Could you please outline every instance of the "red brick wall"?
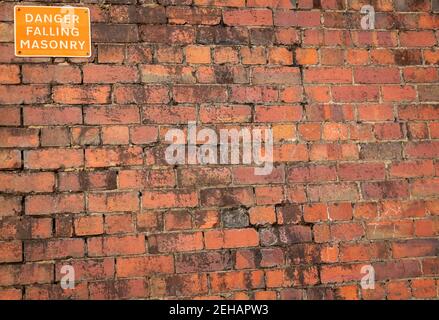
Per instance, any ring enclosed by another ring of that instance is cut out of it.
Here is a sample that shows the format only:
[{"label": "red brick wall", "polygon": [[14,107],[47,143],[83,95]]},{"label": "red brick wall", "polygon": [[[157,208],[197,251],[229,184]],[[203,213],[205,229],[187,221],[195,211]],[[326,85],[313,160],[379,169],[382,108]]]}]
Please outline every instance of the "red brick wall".
[{"label": "red brick wall", "polygon": [[[80,1],[91,9],[93,52],[91,59],[19,58],[13,56],[13,7],[18,1],[0,1],[0,298],[34,299],[81,298],[86,299],[192,297],[272,299],[355,299],[438,298],[439,274],[439,164],[439,91],[438,82],[439,0],[399,0],[297,0],[115,0],[99,1]],[[212,128],[261,126],[273,128],[275,170],[268,176],[257,176],[245,165],[168,165],[164,160],[166,130],[185,126],[189,120],[197,120],[199,126]],[[376,31],[364,31],[360,28],[361,6],[371,2],[376,9]],[[76,289],[62,290],[59,283],[62,265],[72,265],[76,272]],[[362,266],[373,265],[376,275],[375,290],[362,290],[360,283]],[[79,1],[61,1],[75,6]]]}]

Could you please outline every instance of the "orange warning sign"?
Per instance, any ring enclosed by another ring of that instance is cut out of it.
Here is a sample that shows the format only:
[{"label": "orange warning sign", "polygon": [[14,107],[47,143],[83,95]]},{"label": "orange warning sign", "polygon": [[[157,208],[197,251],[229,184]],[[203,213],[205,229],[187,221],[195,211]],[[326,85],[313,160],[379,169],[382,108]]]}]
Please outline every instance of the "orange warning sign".
[{"label": "orange warning sign", "polygon": [[14,13],[15,56],[61,57],[89,57],[91,53],[90,18],[89,8],[65,6],[61,7],[37,6],[14,6]]}]

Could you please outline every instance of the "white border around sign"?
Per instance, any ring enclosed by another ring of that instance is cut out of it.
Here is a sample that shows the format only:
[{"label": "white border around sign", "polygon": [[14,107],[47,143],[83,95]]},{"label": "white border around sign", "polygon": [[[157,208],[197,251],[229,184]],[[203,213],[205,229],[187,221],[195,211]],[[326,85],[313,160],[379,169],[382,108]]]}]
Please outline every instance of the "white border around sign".
[{"label": "white border around sign", "polygon": [[[15,5],[13,11],[14,9],[14,55],[17,57],[55,57],[76,58],[90,58],[92,54],[91,29],[91,22],[90,9],[87,7],[64,6],[43,6],[21,5]],[[59,8],[72,7],[76,9],[86,9],[88,12],[88,16],[89,36],[89,55],[87,56],[77,56],[55,55],[18,55],[17,53],[16,38],[16,8],[20,8],[18,7],[34,7],[41,8],[39,7]]]}]

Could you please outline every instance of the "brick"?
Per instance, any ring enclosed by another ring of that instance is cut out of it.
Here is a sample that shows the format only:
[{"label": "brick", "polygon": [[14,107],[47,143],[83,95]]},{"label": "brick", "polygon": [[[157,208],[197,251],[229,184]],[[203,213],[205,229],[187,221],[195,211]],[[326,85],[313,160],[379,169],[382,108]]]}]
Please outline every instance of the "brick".
[{"label": "brick", "polygon": [[400,78],[400,73],[398,68],[388,68],[366,67],[360,67],[354,69],[354,80],[356,83],[367,84],[395,83],[400,83],[401,79]]},{"label": "brick", "polygon": [[309,157],[308,152],[306,145],[302,144],[284,144],[274,148],[273,153],[273,158],[275,162],[279,161],[279,162],[302,161],[307,161]]},{"label": "brick", "polygon": [[372,121],[380,121],[391,120],[394,118],[393,113],[393,106],[388,104],[369,104],[367,105],[359,105],[357,108],[358,112],[358,116],[361,120]]},{"label": "brick", "polygon": [[227,99],[227,89],[223,86],[212,86],[208,85],[190,86],[178,85],[180,86],[174,86],[173,91],[173,95],[175,100],[180,103],[190,103],[225,102]]},{"label": "brick", "polygon": [[153,48],[147,45],[139,45],[135,44],[137,45],[131,45],[127,46],[126,55],[126,60],[127,64],[149,63],[153,62]]},{"label": "brick", "polygon": [[298,121],[302,119],[302,108],[299,106],[257,106],[255,109],[256,114],[255,115],[255,120],[258,122],[275,122],[294,121]]},{"label": "brick", "polygon": [[434,46],[437,42],[432,31],[405,31],[400,34],[400,42],[402,46],[407,47],[425,47]]},{"label": "brick", "polygon": [[51,127],[47,128],[43,128],[41,131],[41,145],[44,146],[69,146],[70,144],[70,137],[68,128],[58,127]]},{"label": "brick", "polygon": [[264,277],[262,271],[258,270],[259,271],[237,271],[221,273],[213,273],[210,275],[211,281],[211,287],[214,292],[220,292],[226,290],[244,290],[251,289],[260,288],[264,286]]},{"label": "brick", "polygon": [[308,187],[308,196],[311,201],[354,201],[358,199],[358,193],[357,189],[355,185],[350,183],[344,183],[340,184],[331,184],[311,186]]},{"label": "brick", "polygon": [[400,242],[392,242],[392,253],[394,258],[418,257],[423,256],[437,256],[438,244],[439,246],[437,239],[433,240],[425,239],[427,240],[421,239],[417,239],[413,240],[409,240]]},{"label": "brick", "polygon": [[284,269],[273,269],[266,272],[266,277],[267,287],[292,287],[314,285],[318,281],[317,270],[313,267],[303,266],[294,266]]},{"label": "brick", "polygon": [[12,288],[8,288],[3,290],[2,291],[0,294],[0,299],[3,300],[21,300],[22,298],[22,290],[20,289]]},{"label": "brick", "polygon": [[344,50],[340,49],[324,48],[320,49],[321,63],[323,65],[343,65],[344,63],[344,57],[345,55]]},{"label": "brick", "polygon": [[166,274],[174,272],[174,261],[173,256],[164,255],[154,256],[130,257],[123,257],[117,258],[116,269],[116,273],[120,278],[142,276],[146,274],[150,275],[157,274]]},{"label": "brick", "polygon": [[400,198],[408,196],[408,185],[403,181],[382,181],[380,182],[375,182],[365,183],[362,185],[363,195],[366,199],[377,199],[396,198]]},{"label": "brick", "polygon": [[119,148],[111,147],[106,148],[88,149],[85,150],[85,165],[92,168],[99,167],[108,167],[124,165],[139,165],[143,164],[142,152],[142,148],[138,147],[123,147]]},{"label": "brick", "polygon": [[[93,280],[110,279],[114,273],[115,268],[114,259],[112,258],[105,258],[103,259],[78,259],[72,260],[68,263],[75,269],[75,276],[76,280]],[[61,269],[63,265],[63,262],[57,262],[55,266],[55,271],[56,279],[60,280],[62,277]]]},{"label": "brick", "polygon": [[182,45],[187,44],[194,43],[195,39],[195,30],[190,26],[184,26],[162,25],[143,25],[139,27],[140,35],[140,39],[145,42],[151,43],[174,44],[180,44]]},{"label": "brick", "polygon": [[131,6],[119,5],[115,5],[110,7],[110,21],[118,23],[133,23],[152,24],[165,23],[166,21],[165,8],[161,6],[146,7],[129,5]]},{"label": "brick", "polygon": [[272,12],[266,9],[255,10],[251,9],[240,9],[238,10],[228,10],[223,12],[223,20],[226,25],[237,26],[243,25],[250,26],[266,26],[273,25],[273,21]]},{"label": "brick", "polygon": [[98,45],[98,62],[101,63],[121,63],[124,61],[125,57],[125,46],[123,45],[101,44],[103,45]]},{"label": "brick", "polygon": [[20,168],[21,166],[21,152],[18,150],[0,150],[0,169],[9,169]]},{"label": "brick", "polygon": [[138,30],[137,25],[123,24],[114,24],[98,23],[94,24],[92,32],[92,41],[99,43],[103,43],[123,42],[121,43],[137,42],[139,38],[139,34]]},{"label": "brick", "polygon": [[110,86],[101,85],[89,86],[91,87],[83,86],[57,86],[52,89],[52,96],[53,100],[57,103],[64,104],[101,104],[108,103],[110,99]]},{"label": "brick", "polygon": [[383,239],[400,238],[404,238],[411,237],[414,233],[414,229],[413,225],[411,221],[399,221],[394,222],[388,221],[384,221],[382,222],[372,222],[367,225],[366,230],[367,238],[372,239]]},{"label": "brick", "polygon": [[176,272],[179,273],[196,272],[201,269],[208,271],[219,271],[229,269],[231,266],[231,257],[229,253],[218,251],[211,251],[213,252],[191,253],[185,253],[177,256],[176,261]]},{"label": "brick", "polygon": [[249,212],[250,219],[250,223],[254,225],[257,225],[272,224],[276,222],[276,215],[274,207],[253,207]]},{"label": "brick", "polygon": [[24,164],[25,168],[32,169],[51,169],[70,168],[82,166],[84,162],[82,150],[76,149],[47,149],[43,150],[32,150],[24,152]]},{"label": "brick", "polygon": [[234,183],[239,185],[242,184],[259,184],[276,183],[280,183],[284,181],[284,167],[279,167],[273,168],[270,174],[264,175],[255,175],[255,168],[249,167],[234,167],[232,171]]},{"label": "brick", "polygon": [[103,144],[109,145],[113,145],[128,144],[129,142],[129,128],[126,126],[109,126],[102,128],[102,140]]},{"label": "brick", "polygon": [[287,225],[279,227],[279,239],[281,243],[288,244],[300,243],[304,242],[308,242],[312,241],[311,228],[307,226],[295,225]]},{"label": "brick", "polygon": [[21,197],[13,196],[2,196],[4,195],[0,196],[0,217],[11,216],[19,215],[22,209],[22,204]]},{"label": "brick", "polygon": [[394,261],[384,262],[374,265],[376,272],[376,279],[379,281],[385,279],[393,279],[413,277],[419,277],[421,273],[420,268],[420,263],[415,260],[401,260],[399,261]]},{"label": "brick", "polygon": [[194,0],[194,4],[199,5],[210,5],[216,7],[244,7],[245,5],[245,1],[243,0],[212,0],[214,1],[206,0]]},{"label": "brick", "polygon": [[191,229],[192,225],[192,221],[191,220],[192,218],[190,213],[186,211],[182,210],[183,211],[175,211],[166,213],[163,218],[164,222],[164,226],[167,231],[178,230]]},{"label": "brick", "polygon": [[[145,83],[195,83],[195,79],[192,74],[193,70],[191,67],[173,66],[149,65],[142,65],[140,69],[141,75],[141,81]],[[187,61],[191,63],[193,60],[187,58]]]},{"label": "brick", "polygon": [[23,104],[44,103],[48,102],[49,98],[49,87],[45,85],[31,84],[33,85],[0,85],[0,104]]},{"label": "brick", "polygon": [[137,68],[126,66],[88,65],[83,67],[83,82],[86,83],[133,83],[138,81],[138,73]]},{"label": "brick", "polygon": [[292,204],[285,204],[287,205],[277,206],[276,209],[277,223],[280,224],[295,224],[299,223],[302,219],[302,211],[300,206]]},{"label": "brick", "polygon": [[113,192],[111,193],[92,193],[88,195],[88,209],[93,212],[109,212],[132,211],[139,211],[139,197],[137,192]]},{"label": "brick", "polygon": [[322,203],[314,203],[316,204],[312,204],[304,206],[304,211],[303,215],[304,221],[309,222],[313,222],[326,221],[329,217],[328,213],[328,209],[326,205]]},{"label": "brick", "polygon": [[253,229],[249,228],[243,229],[234,229],[215,231],[208,231],[204,233],[204,238],[206,249],[214,249],[231,248],[246,247],[257,246],[259,243],[259,237],[257,231]]},{"label": "brick", "polygon": [[0,129],[0,147],[4,148],[13,147],[19,147],[23,148],[30,147],[37,147],[39,144],[39,130],[30,128],[9,128],[5,127]]},{"label": "brick", "polygon": [[122,124],[139,123],[140,119],[139,108],[135,106],[117,106],[119,107],[111,106],[107,107],[95,106],[91,106],[84,109],[84,122],[87,124]]},{"label": "brick", "polygon": [[383,100],[386,102],[397,102],[412,101],[416,99],[416,93],[415,89],[411,86],[385,86],[382,88]]},{"label": "brick", "polygon": [[76,258],[84,256],[85,249],[85,243],[83,239],[61,239],[59,240],[35,241],[27,243],[24,248],[24,252],[26,261],[31,261],[48,260],[65,258],[70,257]]},{"label": "brick", "polygon": [[363,180],[377,180],[385,178],[385,168],[384,164],[366,163],[362,163],[360,164],[340,164],[338,170],[338,174],[341,180],[350,180],[354,181]]},{"label": "brick", "polygon": [[439,78],[439,76],[437,70],[433,68],[425,68],[409,67],[403,69],[403,76],[406,82],[417,83],[437,82]]},{"label": "brick", "polygon": [[[379,92],[377,87],[371,86],[338,86],[332,88],[332,92],[334,100],[338,102],[371,102],[378,101]],[[386,97],[384,100],[386,101]]]},{"label": "brick", "polygon": [[317,64],[319,59],[317,50],[312,48],[297,48],[295,52],[296,56],[296,60],[298,64],[305,65],[310,65]]},{"label": "brick", "polygon": [[314,11],[277,11],[274,15],[274,26],[285,26],[306,27],[316,27],[320,26],[320,12]]},{"label": "brick", "polygon": [[334,166],[318,165],[307,165],[305,166],[299,166],[291,167],[288,173],[287,179],[291,182],[311,182],[328,181],[332,181],[336,180],[337,175],[336,174],[336,169]]},{"label": "brick", "polygon": [[244,103],[265,102],[273,102],[277,101],[278,97],[278,93],[274,88],[268,87],[254,86],[256,87],[232,87],[231,95],[230,100],[234,102]]},{"label": "brick", "polygon": [[80,107],[29,107],[23,108],[23,120],[25,125],[69,125],[82,124],[82,111]]},{"label": "brick", "polygon": [[253,195],[250,188],[246,188],[242,187],[243,188],[219,189],[207,189],[201,190],[200,195],[200,200],[202,205],[209,206],[229,206],[250,205],[254,202]]},{"label": "brick", "polygon": [[406,145],[405,145],[404,149],[405,153],[408,157],[409,158],[417,158],[422,159],[427,158],[433,158],[438,155],[437,154],[439,151],[439,144],[434,141],[430,141],[432,142],[411,142]]},{"label": "brick", "polygon": [[412,291],[413,297],[418,298],[435,298],[437,295],[434,289],[435,288],[434,281],[433,279],[413,279],[411,283],[412,287]]},{"label": "brick", "polygon": [[22,242],[20,241],[1,241],[0,244],[0,262],[4,263],[21,262],[22,260]]},{"label": "brick", "polygon": [[437,192],[439,187],[439,179],[435,178],[430,178],[432,179],[424,179],[416,180],[411,183],[410,190],[410,192],[413,196],[418,197],[428,197],[433,196],[438,193]]},{"label": "brick", "polygon": [[124,170],[119,172],[119,189],[142,189],[153,186],[170,187],[174,187],[176,183],[175,172],[171,169],[155,169],[153,170]]},{"label": "brick", "polygon": [[25,202],[26,214],[33,215],[41,215],[59,213],[78,213],[84,211],[85,204],[84,203],[84,198],[82,194],[67,193],[69,194],[42,195],[35,195],[27,196]]},{"label": "brick", "polygon": [[208,282],[206,274],[188,274],[184,275],[173,275],[165,277],[156,277],[151,280],[151,286],[152,296],[158,296],[156,297],[167,296],[183,296],[194,295],[207,294],[208,290]]},{"label": "brick", "polygon": [[155,191],[147,192],[143,193],[142,198],[142,204],[144,208],[158,208],[181,207],[195,207],[198,202],[198,198],[196,193],[194,192],[183,190],[177,191]]},{"label": "brick", "polygon": [[105,233],[109,234],[130,233],[134,231],[133,219],[131,214],[127,213],[129,214],[121,214],[107,215],[105,216],[104,225]]},{"label": "brick", "polygon": [[217,106],[204,105],[200,107],[199,114],[200,120],[204,123],[218,123],[241,122],[249,122],[251,118],[251,107],[246,105],[239,105]]},{"label": "brick", "polygon": [[230,63],[234,63],[232,64],[238,63],[238,52],[235,48],[222,46],[220,47],[216,47],[214,50],[214,62],[217,64]]},{"label": "brick", "polygon": [[401,153],[402,149],[400,143],[392,142],[388,142],[384,143],[372,143],[362,144],[360,147],[360,159],[367,160],[392,159],[401,159]]},{"label": "brick", "polygon": [[90,235],[95,235],[102,234],[104,230],[103,223],[103,217],[100,215],[96,215],[94,216],[87,216],[75,218],[74,222],[75,234],[79,236]]},{"label": "brick", "polygon": [[21,117],[21,113],[20,115],[21,110],[19,107],[9,106],[3,106],[0,110],[0,125],[5,126],[16,126],[20,125]]},{"label": "brick", "polygon": [[0,65],[0,83],[3,84],[16,84],[20,83],[20,69],[18,65]]},{"label": "brick", "polygon": [[134,144],[148,144],[157,141],[158,137],[158,135],[157,128],[152,126],[135,126],[129,128],[130,141]]},{"label": "brick", "polygon": [[94,300],[126,299],[139,298],[145,298],[149,296],[149,291],[145,279],[122,279],[120,280],[112,280],[96,282],[92,282],[89,284],[90,298]]},{"label": "brick", "polygon": [[433,163],[429,160],[421,161],[407,161],[392,163],[391,167],[389,172],[391,176],[396,177],[408,178],[409,177],[430,176],[434,174],[434,168]]},{"label": "brick", "polygon": [[418,88],[418,92],[419,100],[422,101],[433,101],[437,100],[438,96],[437,90],[437,86],[436,85],[433,85],[429,86],[419,86]]},{"label": "brick", "polygon": [[22,79],[23,83],[42,84],[48,83],[55,84],[74,84],[81,83],[81,73],[80,69],[76,66],[66,65],[23,65],[22,70]]},{"label": "brick", "polygon": [[178,170],[179,181],[182,186],[202,186],[225,185],[230,184],[232,175],[228,168],[202,168],[192,169],[191,168]]},{"label": "brick", "polygon": [[189,106],[147,106],[142,108],[143,116],[142,123],[149,124],[177,124],[184,123],[186,124],[190,121],[195,121],[196,117],[196,108]]},{"label": "brick", "polygon": [[0,191],[7,193],[16,193],[45,192],[53,192],[55,185],[55,177],[53,173],[47,172],[39,172],[17,173],[0,172]]},{"label": "brick", "polygon": [[97,145],[100,143],[99,128],[93,127],[74,127],[71,131],[72,144],[75,145]]},{"label": "brick", "polygon": [[271,68],[263,67],[253,67],[252,83],[255,84],[300,84],[300,74],[299,69],[292,67],[269,67]]},{"label": "brick", "polygon": [[24,285],[36,283],[49,283],[53,278],[53,264],[47,263],[26,263],[28,264],[17,265],[19,264],[11,265],[1,265],[0,268],[1,273],[0,282],[1,286],[7,286],[11,285],[20,284]]},{"label": "brick", "polygon": [[91,172],[82,171],[78,172],[62,172],[58,174],[58,189],[61,191],[84,191],[88,190],[111,189],[116,189],[117,185],[117,175],[115,171],[111,171],[107,172],[104,171],[100,172],[101,171]]},{"label": "brick", "polygon": [[242,58],[242,64],[246,65],[250,65],[265,64],[266,62],[266,53],[265,48],[261,47],[254,47],[246,48],[248,47],[243,47],[240,49],[240,53]]},{"label": "brick", "polygon": [[138,254],[145,253],[146,248],[145,243],[145,237],[142,235],[125,235],[121,236],[95,237],[87,238],[87,243],[88,255],[93,257],[100,256],[127,255]]},{"label": "brick", "polygon": [[203,237],[201,232],[196,232],[194,233],[177,233],[157,235],[153,235],[148,238],[148,243],[150,251],[156,253],[161,253],[187,251],[194,251],[198,250],[203,249]]}]

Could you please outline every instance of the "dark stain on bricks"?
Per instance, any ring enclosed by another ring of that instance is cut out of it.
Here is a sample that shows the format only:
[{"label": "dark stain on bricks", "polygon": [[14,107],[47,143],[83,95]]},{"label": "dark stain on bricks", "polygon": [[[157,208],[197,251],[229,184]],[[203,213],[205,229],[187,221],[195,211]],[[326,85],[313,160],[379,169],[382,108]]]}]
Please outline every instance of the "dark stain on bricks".
[{"label": "dark stain on bricks", "polygon": [[249,224],[249,218],[247,210],[241,207],[240,208],[236,208],[226,209],[221,212],[221,219],[224,227],[227,228],[238,228],[247,227]]},{"label": "dark stain on bricks", "polygon": [[86,172],[82,171],[78,173],[79,182],[81,190],[89,190],[90,186],[89,174]]},{"label": "dark stain on bricks", "polygon": [[215,79],[217,83],[222,84],[229,84],[234,82],[234,78],[233,71],[227,66],[219,66],[215,68]]},{"label": "dark stain on bricks", "polygon": [[321,0],[313,0],[313,8],[316,9],[321,9],[322,7]]},{"label": "dark stain on bricks", "polygon": [[282,223],[285,224],[299,224],[302,219],[302,211],[300,206],[296,204],[284,204],[280,205],[276,205],[276,211],[278,216],[282,219]]},{"label": "dark stain on bricks", "polygon": [[418,50],[406,50],[402,49],[404,50],[395,50],[394,53],[395,59],[395,63],[402,66],[411,65],[421,64],[422,62],[422,56],[420,51]]}]

